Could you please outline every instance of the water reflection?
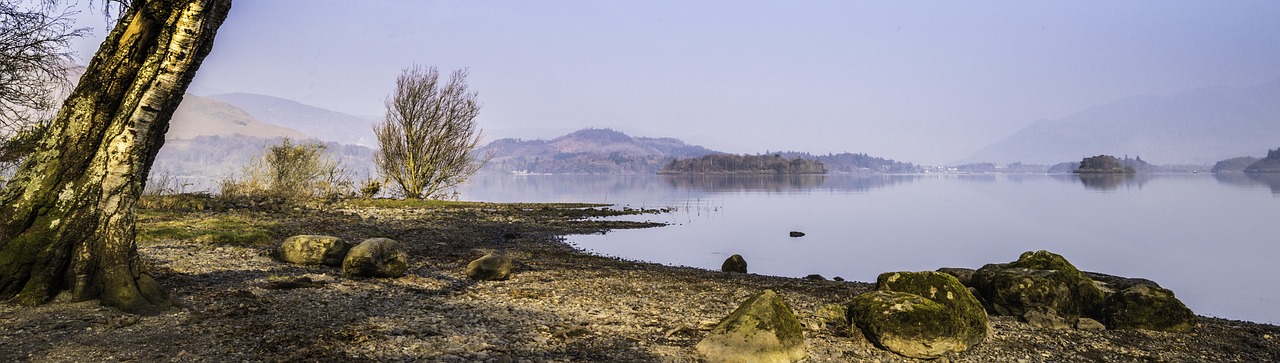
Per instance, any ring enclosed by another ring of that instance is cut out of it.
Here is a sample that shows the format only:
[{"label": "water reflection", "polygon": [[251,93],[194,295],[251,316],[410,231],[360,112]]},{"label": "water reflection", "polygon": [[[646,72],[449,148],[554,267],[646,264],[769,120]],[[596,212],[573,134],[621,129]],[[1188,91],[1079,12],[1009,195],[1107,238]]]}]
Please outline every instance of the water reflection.
[{"label": "water reflection", "polygon": [[792,192],[825,191],[853,191],[858,192],[895,185],[901,183],[913,181],[921,177],[916,175],[784,175],[777,174],[761,175],[701,174],[683,174],[679,175],[662,175],[661,179],[669,188],[677,190],[692,190],[708,192]]},{"label": "water reflection", "polygon": [[1107,191],[1115,190],[1122,186],[1129,188],[1135,187],[1139,189],[1154,177],[1149,174],[1075,174],[1076,178],[1088,189]]},{"label": "water reflection", "polygon": [[1270,173],[1217,173],[1213,176],[1219,183],[1235,187],[1246,188],[1251,188],[1263,186],[1268,187],[1274,195],[1280,196],[1280,174]]}]

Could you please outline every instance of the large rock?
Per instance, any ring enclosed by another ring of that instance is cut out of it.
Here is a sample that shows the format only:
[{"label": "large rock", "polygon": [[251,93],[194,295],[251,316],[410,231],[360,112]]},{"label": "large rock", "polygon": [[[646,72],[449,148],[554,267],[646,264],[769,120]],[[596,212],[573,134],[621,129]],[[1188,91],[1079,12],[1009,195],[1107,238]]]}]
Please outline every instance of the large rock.
[{"label": "large rock", "polygon": [[1102,313],[1105,324],[1114,329],[1121,329],[1130,328],[1184,333],[1189,332],[1196,326],[1197,316],[1179,300],[1174,295],[1172,291],[1155,286],[1143,284],[1136,284],[1112,294],[1106,299]]},{"label": "large rock", "polygon": [[794,362],[806,356],[802,326],[792,311],[782,299],[771,290],[766,290],[750,298],[713,328],[711,332],[695,347],[710,362]]},{"label": "large rock", "polygon": [[876,291],[857,296],[849,303],[847,314],[851,324],[861,330],[866,337],[877,345],[901,355],[914,358],[933,359],[949,352],[959,352],[967,350],[984,340],[990,330],[986,312],[980,302],[953,276],[943,272],[894,272],[882,274],[878,277]]},{"label": "large rock", "polygon": [[407,268],[407,254],[401,242],[386,238],[372,238],[364,241],[349,250],[342,264],[344,273],[351,276],[366,277],[397,277],[403,274]]},{"label": "large rock", "polygon": [[722,265],[721,271],[726,272],[747,273],[747,263],[743,257],[738,254],[734,254],[725,260]]},{"label": "large rock", "polygon": [[504,280],[508,278],[512,269],[513,263],[512,259],[504,255],[493,254],[489,254],[472,261],[467,266],[465,271],[468,278],[479,281],[500,280]]},{"label": "large rock", "polygon": [[982,302],[989,312],[998,315],[1014,316],[1034,326],[1053,328],[1071,328],[1081,316],[1097,316],[1104,296],[1102,291],[1087,277],[1061,256],[1047,251],[1024,252],[1017,261],[1005,264],[988,264],[974,273],[972,284],[979,294]]},{"label": "large rock", "polygon": [[282,261],[295,264],[339,266],[341,265],[349,247],[347,243],[338,237],[318,235],[297,235],[286,239],[278,246],[277,257]]}]

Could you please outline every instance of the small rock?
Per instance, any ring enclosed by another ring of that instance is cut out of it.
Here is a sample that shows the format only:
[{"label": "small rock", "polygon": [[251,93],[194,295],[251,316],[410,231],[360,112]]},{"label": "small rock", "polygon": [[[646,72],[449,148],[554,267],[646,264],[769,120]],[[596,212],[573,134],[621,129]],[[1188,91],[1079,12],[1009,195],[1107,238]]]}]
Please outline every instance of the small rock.
[{"label": "small rock", "polygon": [[507,279],[512,269],[513,263],[512,259],[504,255],[493,254],[489,254],[472,261],[466,267],[466,274],[470,279],[480,281],[503,280]]},{"label": "small rock", "polygon": [[772,290],[765,290],[747,300],[728,316],[719,322],[705,338],[697,344],[696,348],[709,362],[793,362],[803,359],[806,355],[802,326],[786,303]]},{"label": "small rock", "polygon": [[797,231],[790,231],[789,234],[790,237],[795,238],[801,237],[805,236],[805,233]]},{"label": "small rock", "polygon": [[721,271],[726,272],[747,273],[747,263],[743,257],[738,254],[734,254],[725,260],[721,267]]},{"label": "small rock", "polygon": [[811,274],[804,277],[803,278],[803,279],[808,280],[820,281],[824,281],[827,279],[826,278],[819,274]]},{"label": "small rock", "polygon": [[834,281],[841,282],[845,281],[845,279],[839,276],[836,276],[831,279]]},{"label": "small rock", "polygon": [[366,277],[397,277],[403,274],[407,269],[407,254],[404,247],[400,242],[387,238],[370,238],[350,249],[342,264],[344,273],[351,276]]},{"label": "small rock", "polygon": [[290,263],[306,265],[317,265],[340,266],[350,246],[340,238],[331,236],[315,235],[296,235],[286,239],[278,246],[277,257],[282,261]]},{"label": "small rock", "polygon": [[1081,330],[1105,330],[1106,326],[1096,320],[1085,317],[1081,317],[1076,323],[1075,328]]}]

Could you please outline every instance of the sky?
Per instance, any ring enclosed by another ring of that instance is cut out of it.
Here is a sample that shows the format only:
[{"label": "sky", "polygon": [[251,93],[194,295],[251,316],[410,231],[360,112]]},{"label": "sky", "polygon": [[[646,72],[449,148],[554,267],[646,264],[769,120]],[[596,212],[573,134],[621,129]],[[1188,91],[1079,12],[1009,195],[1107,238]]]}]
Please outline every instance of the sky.
[{"label": "sky", "polygon": [[[468,82],[484,105],[477,120],[488,138],[550,138],[583,128],[612,128],[635,136],[674,137],[718,151],[748,153],[771,151],[856,152],[932,166],[956,161],[1040,119],[1060,119],[1087,108],[1139,95],[1167,95],[1205,87],[1246,87],[1280,78],[1280,1],[774,1],[535,1],[236,0],[195,80],[194,94],[242,92],[270,95],[355,115],[381,117],[398,73],[411,65],[437,66],[443,74],[466,67]],[[75,45],[86,60],[105,36],[101,14],[81,14],[81,25],[94,27],[94,36]]]}]

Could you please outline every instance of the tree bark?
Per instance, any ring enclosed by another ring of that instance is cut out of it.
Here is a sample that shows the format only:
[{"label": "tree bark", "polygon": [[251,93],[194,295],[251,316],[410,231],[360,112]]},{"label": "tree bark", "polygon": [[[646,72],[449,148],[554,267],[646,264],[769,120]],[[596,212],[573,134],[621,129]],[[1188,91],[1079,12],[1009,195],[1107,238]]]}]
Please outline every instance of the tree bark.
[{"label": "tree bark", "polygon": [[163,143],[169,121],[200,64],[211,49],[216,32],[228,12],[231,0],[134,0],[104,42],[36,150],[22,165],[13,179],[0,193],[0,299],[31,305],[44,303],[62,293],[72,301],[99,299],[103,304],[138,313],[155,312],[171,305],[168,295],[151,277],[137,253],[135,241],[135,206],[155,157]]}]

